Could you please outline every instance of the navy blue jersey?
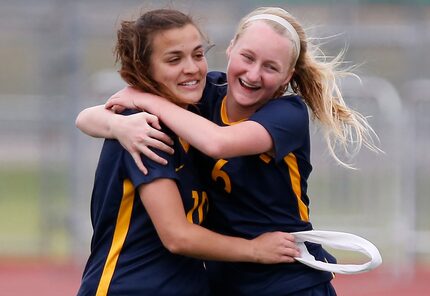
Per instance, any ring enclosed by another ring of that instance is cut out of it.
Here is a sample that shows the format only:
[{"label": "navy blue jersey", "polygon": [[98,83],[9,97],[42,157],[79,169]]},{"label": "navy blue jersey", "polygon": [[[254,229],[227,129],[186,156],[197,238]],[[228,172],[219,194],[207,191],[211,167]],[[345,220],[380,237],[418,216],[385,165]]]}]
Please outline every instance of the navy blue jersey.
[{"label": "navy blue jersey", "polygon": [[147,158],[142,159],[150,172],[146,176],[140,172],[130,154],[115,140],[106,140],[103,146],[95,177],[91,203],[91,222],[94,230],[91,243],[91,253],[86,265],[78,295],[207,295],[209,291],[207,277],[202,261],[170,253],[163,245],[139,196],[138,187],[159,178],[167,178],[176,180],[183,200],[185,211],[190,222],[200,224],[207,210],[207,197],[192,166],[191,152],[188,145],[182,145],[176,138],[174,147],[175,156],[160,152],[161,156],[168,160],[168,166],[160,165]]},{"label": "navy blue jersey", "polygon": [[[257,111],[249,120],[255,121],[265,127],[272,137],[275,149],[275,157],[266,154],[237,157],[226,159],[206,159],[207,172],[211,177],[211,209],[209,213],[209,224],[214,230],[223,234],[248,238],[253,238],[268,231],[283,231],[290,232],[311,230],[312,226],[309,220],[309,199],[307,195],[307,180],[312,168],[310,161],[309,119],[307,107],[299,96],[285,96],[271,101]],[[211,286],[216,294],[253,295],[283,295],[328,281],[332,278],[331,273],[314,270],[300,263],[268,265],[246,263],[208,262],[207,266],[210,274]],[[229,125],[225,107],[226,81],[225,73],[211,72],[208,77],[203,99],[199,105],[202,115],[219,125]],[[329,254],[324,251],[320,245],[309,244],[308,249],[318,260],[324,260]],[[331,262],[334,258],[328,258]]]}]

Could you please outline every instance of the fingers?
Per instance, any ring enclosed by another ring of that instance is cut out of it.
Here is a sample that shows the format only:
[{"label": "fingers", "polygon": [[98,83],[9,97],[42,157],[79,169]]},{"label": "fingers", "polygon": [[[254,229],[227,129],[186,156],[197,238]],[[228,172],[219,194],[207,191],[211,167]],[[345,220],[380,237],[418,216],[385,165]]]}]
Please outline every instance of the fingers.
[{"label": "fingers", "polygon": [[291,233],[283,232],[284,235],[287,240],[294,242],[295,240],[294,234],[293,236]]},{"label": "fingers", "polygon": [[143,145],[136,145],[136,147],[140,150],[142,150],[146,148],[146,147],[150,147],[155,148],[159,150],[163,151],[171,155],[175,154],[174,153],[174,149],[168,145],[158,140],[151,138],[149,138],[144,141],[146,142],[141,144]]},{"label": "fingers", "polygon": [[145,146],[144,146],[140,149],[139,149],[141,153],[145,155],[147,157],[155,162],[160,164],[165,165],[168,163],[167,160],[161,157],[154,152],[152,150]]},{"label": "fingers", "polygon": [[[163,143],[166,147],[170,147],[166,145],[173,145],[174,143],[172,139],[166,134],[162,132],[155,129],[152,129],[148,134],[149,137],[151,137],[151,140],[154,140],[153,145],[151,145],[151,146],[167,152],[169,152],[163,148],[161,147]],[[156,146],[157,144],[155,144],[157,141],[159,146]],[[170,153],[172,154],[174,153]]]},{"label": "fingers", "polygon": [[147,175],[148,171],[146,167],[144,165],[141,159],[140,154],[141,153],[135,152],[134,152],[130,154],[133,158],[135,162],[139,169],[140,170],[144,173],[143,174]]},{"label": "fingers", "polygon": [[289,246],[285,246],[284,249],[283,255],[286,256],[292,257],[292,258],[301,256],[300,255],[300,251],[294,246],[294,247]]},{"label": "fingers", "polygon": [[[159,123],[158,117],[152,114],[144,112],[142,112],[146,122],[148,123],[150,127],[155,128],[153,129],[152,129],[147,132],[147,136],[153,138],[153,139],[157,139],[169,145],[173,145],[174,143],[172,139],[166,134],[160,131],[161,127]],[[165,151],[165,148],[160,147],[156,146],[152,146]]]},{"label": "fingers", "polygon": [[111,108],[115,105],[118,105],[117,102],[119,99],[120,98],[114,97],[113,96],[109,98],[105,104],[105,108],[108,109],[113,109]]},{"label": "fingers", "polygon": [[285,245],[287,253],[287,255],[294,257],[296,257],[300,256],[300,250],[295,241],[295,239],[293,235],[289,233],[283,233],[284,235]]},{"label": "fingers", "polygon": [[291,263],[295,262],[295,259],[294,258],[287,255],[283,256],[282,256],[279,261],[281,262],[279,263]]},{"label": "fingers", "polygon": [[159,130],[161,130],[161,127],[159,123],[158,117],[152,114],[145,112],[142,113],[145,114],[147,122],[153,127]]},{"label": "fingers", "polygon": [[113,105],[115,106],[111,106],[113,107],[109,109],[113,111],[113,112],[118,114],[123,112],[125,109],[125,107],[118,105]]}]

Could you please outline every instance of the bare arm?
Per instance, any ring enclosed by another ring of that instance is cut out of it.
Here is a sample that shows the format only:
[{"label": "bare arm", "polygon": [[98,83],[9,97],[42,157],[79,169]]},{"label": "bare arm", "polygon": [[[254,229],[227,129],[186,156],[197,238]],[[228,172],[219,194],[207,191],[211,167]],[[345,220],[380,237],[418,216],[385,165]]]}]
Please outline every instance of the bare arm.
[{"label": "bare arm", "polygon": [[[91,136],[101,138],[117,139],[121,144],[132,156],[141,171],[146,174],[147,170],[141,160],[140,153],[142,153],[151,159],[164,165],[167,161],[159,156],[147,147],[152,147],[169,153],[173,153],[173,149],[165,143],[172,144],[172,140],[167,135],[160,131],[160,127],[157,116],[143,112],[127,116],[123,116],[106,109],[103,105],[99,105],[82,110],[76,120],[76,126],[84,133]],[[136,147],[136,143],[143,143],[141,148]]]},{"label": "bare arm", "polygon": [[195,224],[189,223],[184,212],[183,206],[176,183],[170,179],[157,179],[150,183],[139,187],[139,191],[142,201],[154,224],[158,234],[164,246],[171,252],[197,258],[211,260],[234,261],[266,263],[286,263],[294,261],[293,257],[297,257],[299,254],[295,244],[293,235],[287,233],[279,232],[266,233],[252,240],[245,239],[221,235]]},{"label": "bare arm", "polygon": [[106,109],[101,105],[90,107],[85,109],[78,114],[75,124],[81,131],[90,136],[98,138],[107,138],[111,139],[115,138],[112,132],[111,126],[114,125],[110,122],[116,117],[121,116],[116,114],[109,110]]},{"label": "bare arm", "polygon": [[[140,109],[148,111],[155,115],[179,136],[204,153],[214,158],[225,158],[246,155],[261,154],[259,153],[270,152],[273,148],[273,142],[271,137],[267,130],[257,122],[249,121],[244,121],[231,126],[221,127],[202,117],[186,110],[168,101],[154,95],[139,92],[130,88],[126,88],[123,92],[119,92],[110,99],[106,105],[106,109],[116,105],[131,104]],[[143,149],[143,145],[137,145],[139,149]]]}]

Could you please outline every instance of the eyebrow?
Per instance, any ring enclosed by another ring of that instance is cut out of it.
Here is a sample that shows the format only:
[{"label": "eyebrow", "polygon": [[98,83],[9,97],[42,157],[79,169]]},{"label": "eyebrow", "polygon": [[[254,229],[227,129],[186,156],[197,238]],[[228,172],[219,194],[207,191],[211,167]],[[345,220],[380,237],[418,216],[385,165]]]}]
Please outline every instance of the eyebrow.
[{"label": "eyebrow", "polygon": [[[283,65],[278,62],[274,60],[265,60],[264,63],[267,63],[276,65],[278,67],[283,67],[281,66]],[[243,48],[242,50],[247,53],[255,56],[256,54],[255,52],[249,49]]]},{"label": "eyebrow", "polygon": [[[177,55],[182,53],[182,51],[180,50],[174,50],[172,51],[167,52],[163,55]],[[197,50],[202,49],[204,48],[202,44],[201,44],[197,46],[192,50],[193,52]]]}]

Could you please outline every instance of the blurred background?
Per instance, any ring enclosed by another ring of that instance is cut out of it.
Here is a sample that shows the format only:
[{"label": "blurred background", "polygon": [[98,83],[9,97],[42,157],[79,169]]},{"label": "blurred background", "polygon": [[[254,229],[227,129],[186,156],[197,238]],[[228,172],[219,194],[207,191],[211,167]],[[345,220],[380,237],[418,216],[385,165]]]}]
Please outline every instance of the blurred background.
[{"label": "blurred background", "polygon": [[380,138],[380,147],[385,153],[376,154],[363,149],[353,164],[358,170],[349,170],[335,164],[327,152],[317,127],[313,127],[313,172],[309,181],[309,195],[311,199],[311,219],[316,229],[346,231],[360,235],[370,240],[380,249],[384,262],[379,269],[364,275],[339,277],[334,281],[340,295],[384,295],[400,282],[410,286],[396,288],[398,295],[416,295],[410,289],[419,287],[420,296],[429,292],[428,284],[421,286],[416,282],[430,274],[430,155],[430,116],[430,0],[412,1],[367,0],[323,1],[271,1],[219,0],[215,1],[55,0],[1,0],[0,5],[0,262],[0,285],[7,295],[26,295],[22,282],[30,283],[32,295],[75,295],[89,250],[91,234],[90,215],[90,199],[95,170],[102,141],[85,136],[76,129],[74,121],[79,111],[86,107],[104,103],[109,96],[124,85],[116,71],[113,54],[117,28],[121,20],[139,15],[142,10],[170,7],[192,14],[215,46],[207,55],[210,70],[223,70],[226,66],[225,50],[240,18],[258,6],[280,6],[290,11],[307,29],[309,36],[317,37],[327,55],[332,56],[347,47],[345,59],[349,65],[359,65],[355,71],[363,80],[343,80],[342,85],[348,103],[367,116]]}]

